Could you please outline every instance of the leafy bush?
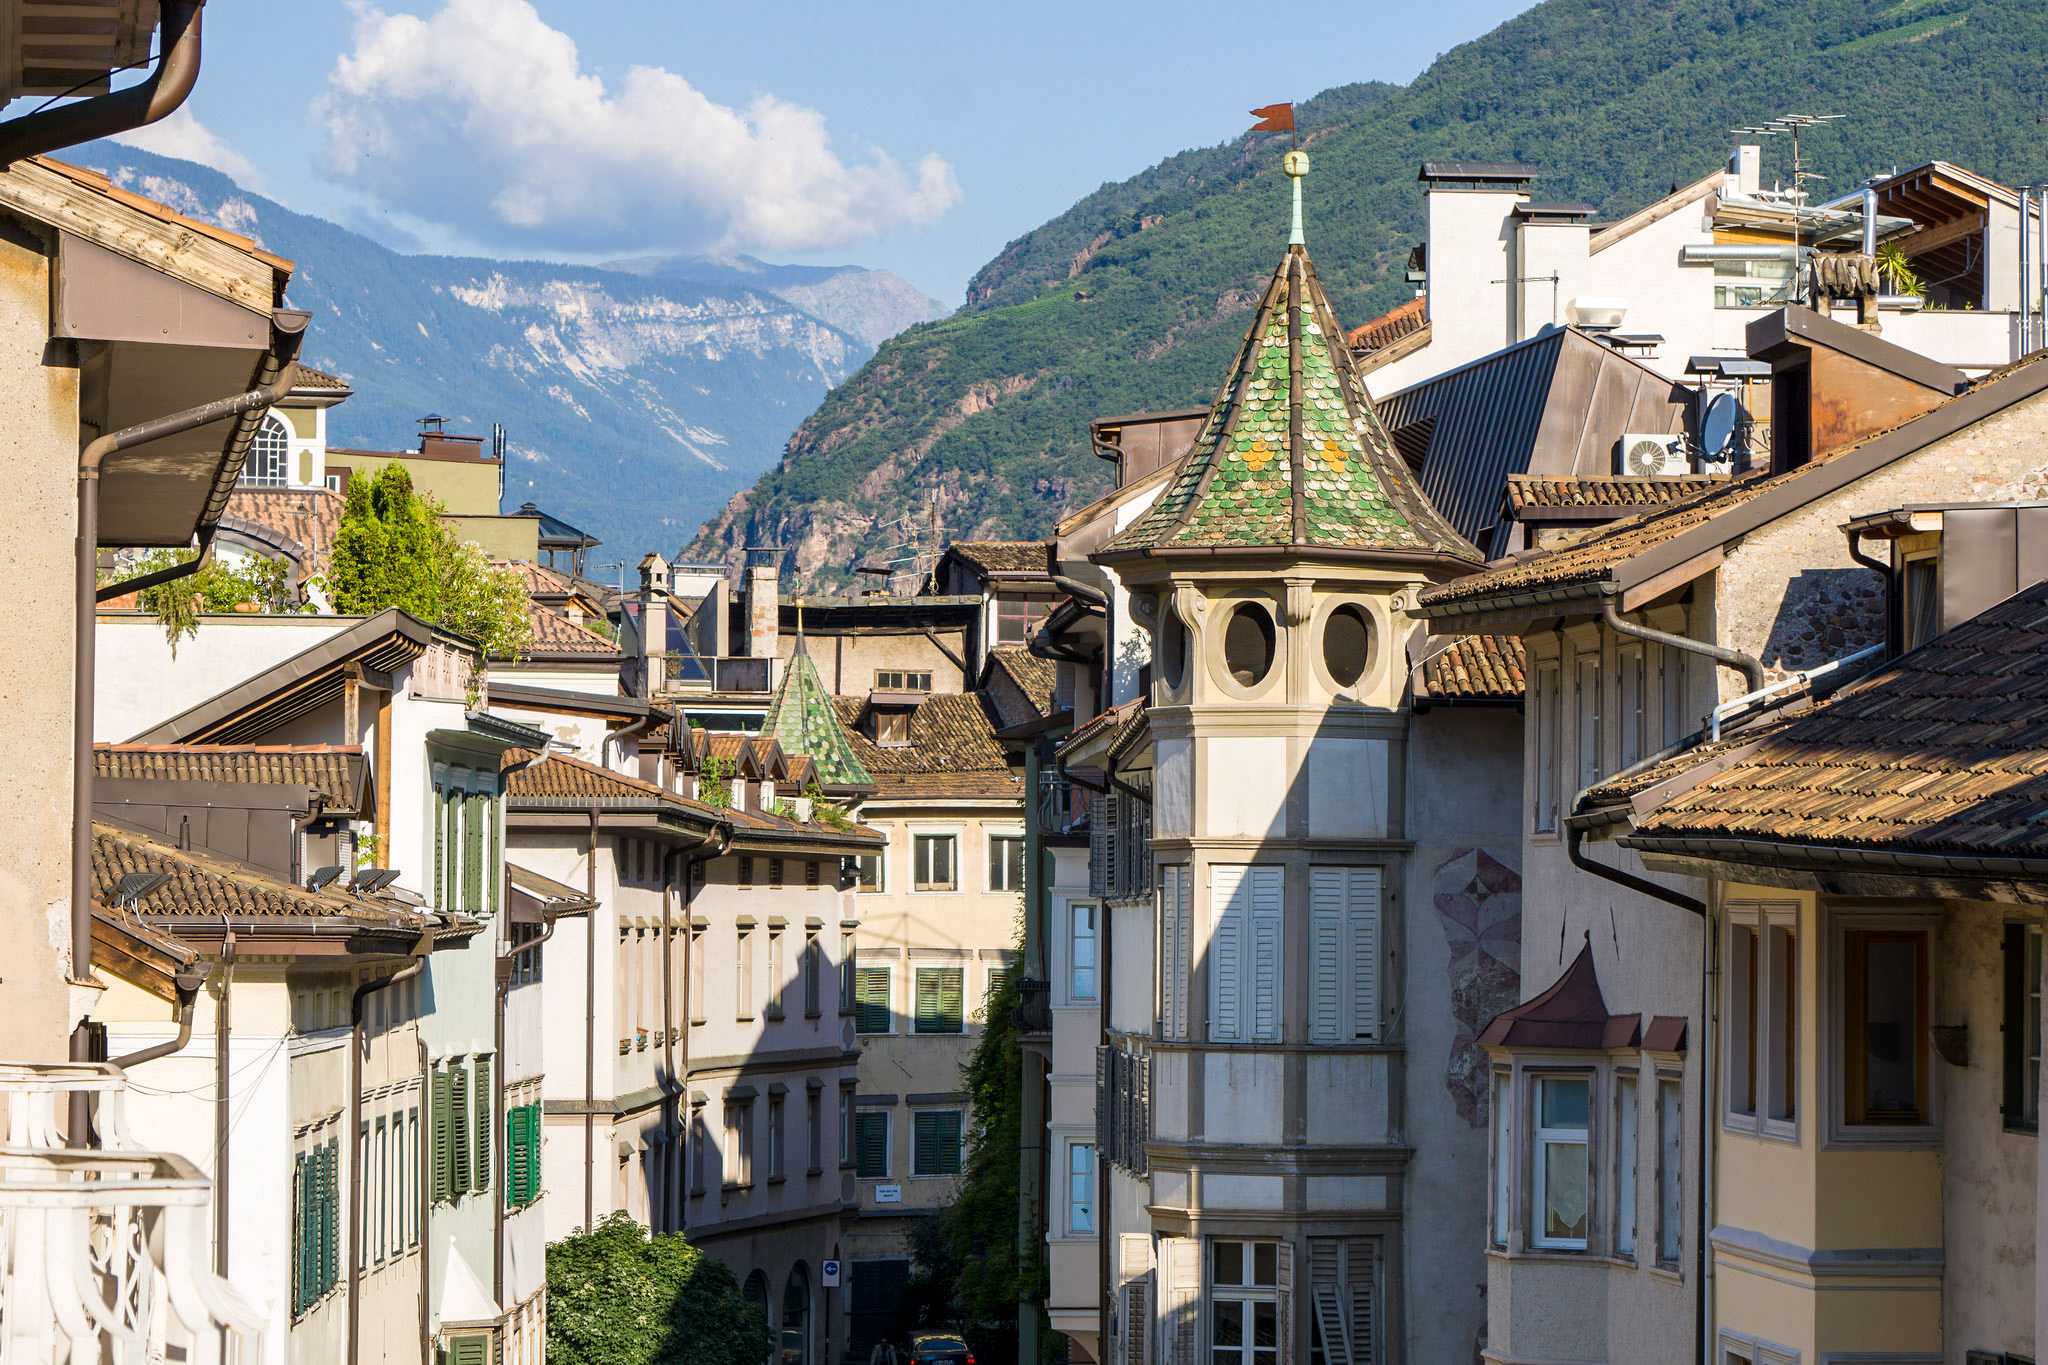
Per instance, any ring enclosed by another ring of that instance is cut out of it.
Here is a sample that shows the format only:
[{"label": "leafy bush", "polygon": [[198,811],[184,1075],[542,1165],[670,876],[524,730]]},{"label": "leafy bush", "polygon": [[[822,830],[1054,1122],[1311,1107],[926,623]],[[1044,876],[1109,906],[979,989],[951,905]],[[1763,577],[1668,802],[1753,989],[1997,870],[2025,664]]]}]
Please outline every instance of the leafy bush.
[{"label": "leafy bush", "polygon": [[571,1236],[547,1247],[547,1358],[556,1365],[761,1365],[773,1340],[760,1306],[747,1303],[730,1269],[677,1235],[651,1235],[625,1212],[611,1214],[591,1230]]},{"label": "leafy bush", "polygon": [[[137,596],[139,607],[155,616],[165,629],[174,658],[179,641],[197,632],[200,614],[230,612],[245,604],[253,604],[264,612],[279,613],[300,609],[289,587],[290,570],[284,561],[258,556],[231,566],[214,557],[193,574],[142,590]],[[160,549],[146,554],[120,571],[124,578],[156,572],[190,561],[197,552],[191,549]]]}]

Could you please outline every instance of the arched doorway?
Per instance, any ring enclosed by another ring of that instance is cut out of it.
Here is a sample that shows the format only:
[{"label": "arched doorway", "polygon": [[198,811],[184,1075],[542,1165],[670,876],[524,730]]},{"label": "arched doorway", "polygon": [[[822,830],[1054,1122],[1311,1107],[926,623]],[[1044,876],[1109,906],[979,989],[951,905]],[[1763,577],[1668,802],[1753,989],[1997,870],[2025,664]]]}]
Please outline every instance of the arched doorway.
[{"label": "arched doorway", "polygon": [[806,1264],[800,1260],[792,1267],[783,1298],[779,1356],[778,1365],[811,1365],[811,1304],[810,1283]]}]

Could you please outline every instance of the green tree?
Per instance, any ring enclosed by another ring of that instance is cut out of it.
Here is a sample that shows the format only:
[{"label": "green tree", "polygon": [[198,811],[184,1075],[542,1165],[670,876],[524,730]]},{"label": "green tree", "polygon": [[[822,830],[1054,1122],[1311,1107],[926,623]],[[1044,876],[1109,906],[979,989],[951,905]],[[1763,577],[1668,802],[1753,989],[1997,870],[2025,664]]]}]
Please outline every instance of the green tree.
[{"label": "green tree", "polygon": [[760,1306],[747,1303],[729,1268],[676,1235],[651,1235],[624,1212],[612,1214],[590,1231],[578,1233],[547,1247],[548,1360],[561,1365],[761,1365],[773,1340]]},{"label": "green tree", "polygon": [[395,607],[477,642],[491,658],[517,658],[532,636],[526,595],[517,573],[494,566],[477,546],[460,539],[444,519],[441,504],[416,490],[404,467],[394,461],[369,478],[352,479],[337,531],[330,571],[322,583],[335,612],[362,616]]},{"label": "green tree", "polygon": [[1020,1253],[1018,1231],[1020,1144],[1022,1125],[1022,1068],[1017,1015],[1021,994],[1018,972],[1011,971],[988,998],[983,1032],[961,1073],[972,1108],[964,1176],[957,1201],[912,1230],[912,1252],[916,1267],[908,1293],[910,1317],[931,1326],[958,1327],[966,1332],[979,1360],[999,1365],[1015,1360],[1020,1299],[1043,1305],[1048,1291],[1045,1263],[1036,1240]]}]

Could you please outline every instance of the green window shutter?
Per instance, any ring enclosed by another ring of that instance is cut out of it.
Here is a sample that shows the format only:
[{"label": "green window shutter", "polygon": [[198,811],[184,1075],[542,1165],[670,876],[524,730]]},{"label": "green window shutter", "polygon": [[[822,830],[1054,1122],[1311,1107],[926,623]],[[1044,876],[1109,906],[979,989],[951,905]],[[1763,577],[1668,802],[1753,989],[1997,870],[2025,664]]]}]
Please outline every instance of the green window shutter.
[{"label": "green window shutter", "polygon": [[446,1353],[447,1365],[491,1365],[490,1338],[482,1335],[463,1335],[449,1338]]},{"label": "green window shutter", "polygon": [[521,1135],[523,1108],[508,1108],[505,1118],[505,1132],[503,1136],[505,1153],[506,1175],[503,1193],[503,1204],[507,1209],[518,1207],[522,1179],[523,1147]]},{"label": "green window shutter", "polygon": [[536,1201],[542,1189],[543,1107],[537,1100],[525,1107],[526,1123],[525,1136],[527,1149],[526,1166],[526,1181],[524,1189],[523,1202],[530,1204]]},{"label": "green window shutter", "polygon": [[334,1287],[338,1278],[338,1150],[338,1141],[331,1138],[325,1149],[321,1195],[322,1257],[319,1281],[321,1294],[325,1294]]},{"label": "green window shutter", "polygon": [[918,1032],[943,1033],[959,1033],[963,1027],[963,968],[918,968],[916,974],[916,1027]]},{"label": "green window shutter", "polygon": [[307,1279],[306,1268],[306,1244],[307,1222],[306,1216],[307,1160],[306,1154],[302,1152],[294,1157],[292,1224],[291,1238],[293,1251],[291,1292],[294,1316],[303,1309]]},{"label": "green window shutter", "polygon": [[856,1175],[862,1179],[885,1179],[889,1173],[888,1153],[889,1117],[887,1111],[856,1111]]},{"label": "green window shutter", "polygon": [[453,1141],[450,1129],[451,1093],[451,1073],[444,1067],[436,1066],[431,1073],[432,1085],[429,1108],[431,1158],[430,1187],[431,1202],[445,1202],[453,1198]]},{"label": "green window shutter", "polygon": [[442,890],[441,909],[457,909],[460,861],[459,826],[460,794],[452,789],[444,793],[441,812],[445,830],[445,857],[442,864]]},{"label": "green window shutter", "polygon": [[481,907],[482,822],[483,796],[469,792],[463,798],[462,887],[463,899],[461,909],[473,911]]},{"label": "green window shutter", "polygon": [[505,877],[502,851],[501,802],[495,798],[485,799],[483,809],[489,840],[489,852],[485,873],[488,883],[488,910],[494,917],[501,908],[502,888]]},{"label": "green window shutter", "polygon": [[492,1119],[495,1102],[492,1080],[494,1058],[490,1054],[477,1057],[474,1103],[475,1119],[474,1124],[475,1142],[471,1189],[476,1192],[487,1193],[492,1183]]},{"label": "green window shutter", "polygon": [[445,796],[439,785],[432,788],[432,815],[434,828],[433,837],[432,877],[433,897],[437,907],[445,906],[446,902],[442,894],[446,866],[445,823],[443,816],[445,808]]},{"label": "green window shutter", "polygon": [[449,1068],[449,1124],[451,1144],[450,1200],[456,1200],[471,1187],[471,1142],[469,1109],[470,1077],[468,1066],[456,1061]]},{"label": "green window shutter", "polygon": [[862,1034],[887,1034],[891,1029],[889,990],[891,974],[888,968],[858,968],[856,972],[855,995],[856,1030]]},{"label": "green window shutter", "polygon": [[953,1110],[927,1110],[914,1113],[914,1133],[913,1174],[921,1176],[951,1176],[960,1174],[961,1114]]}]

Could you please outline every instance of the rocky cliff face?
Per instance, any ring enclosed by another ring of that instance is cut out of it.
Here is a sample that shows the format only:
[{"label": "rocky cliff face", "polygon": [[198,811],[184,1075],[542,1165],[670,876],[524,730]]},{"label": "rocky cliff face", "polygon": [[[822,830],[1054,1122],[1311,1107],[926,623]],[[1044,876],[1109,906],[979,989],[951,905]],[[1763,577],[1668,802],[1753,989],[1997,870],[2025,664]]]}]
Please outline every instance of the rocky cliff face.
[{"label": "rocky cliff face", "polygon": [[531,500],[605,540],[597,560],[634,562],[649,548],[668,553],[773,461],[802,415],[866,360],[894,320],[932,315],[937,306],[895,276],[853,267],[781,267],[758,262],[695,270],[619,269],[397,253],[328,221],[292,212],[203,166],[99,142],[69,155],[189,214],[255,237],[297,263],[289,299],[315,313],[306,359],[349,380],[357,392],[329,418],[333,444],[374,448],[409,447],[420,415],[440,411],[460,430],[508,429],[507,503]]}]

